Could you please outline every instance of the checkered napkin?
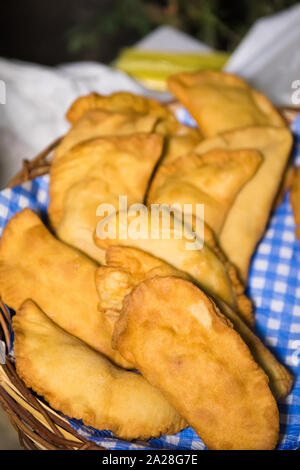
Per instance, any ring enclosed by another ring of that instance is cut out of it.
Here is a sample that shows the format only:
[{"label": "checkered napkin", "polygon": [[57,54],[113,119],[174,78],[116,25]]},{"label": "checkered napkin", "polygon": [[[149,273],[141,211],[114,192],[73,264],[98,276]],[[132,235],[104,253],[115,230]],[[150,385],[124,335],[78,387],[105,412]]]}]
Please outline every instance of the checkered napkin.
[{"label": "checkered napkin", "polygon": [[[281,431],[279,449],[300,449],[300,243],[295,237],[294,232],[295,228],[288,193],[283,202],[272,217],[267,230],[257,249],[252,262],[249,281],[249,294],[255,305],[256,328],[257,333],[281,361],[288,367],[295,377],[294,387],[290,395],[279,403]],[[204,445],[192,429],[188,428],[174,436],[166,436],[148,441],[131,443],[114,438],[110,431],[101,431],[83,425],[81,421],[70,419],[70,424],[83,436],[108,449],[179,449],[183,450],[196,449],[205,449]],[[48,188],[49,179],[46,175],[11,189],[6,189],[0,192],[0,235],[7,221],[17,212],[28,206],[39,213],[47,224]],[[292,129],[295,136],[295,164],[300,164],[300,116],[293,124]],[[184,123],[193,125],[193,121],[182,108],[178,113],[178,118]]]}]

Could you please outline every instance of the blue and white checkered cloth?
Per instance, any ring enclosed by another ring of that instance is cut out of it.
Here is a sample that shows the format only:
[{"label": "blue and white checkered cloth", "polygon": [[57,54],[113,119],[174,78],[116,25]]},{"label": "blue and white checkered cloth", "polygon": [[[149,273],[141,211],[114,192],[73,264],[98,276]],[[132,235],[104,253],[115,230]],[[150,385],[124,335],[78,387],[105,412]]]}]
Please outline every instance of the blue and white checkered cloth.
[{"label": "blue and white checkered cloth", "polygon": [[[249,281],[249,294],[255,305],[256,327],[257,333],[275,354],[290,370],[295,378],[293,389],[290,395],[279,403],[281,433],[278,449],[300,449],[300,244],[294,235],[295,227],[288,193],[283,202],[272,217],[267,230],[257,249],[252,262]],[[70,418],[70,424],[83,436],[108,449],[172,449],[188,450],[205,449],[204,445],[192,429],[188,428],[174,436],[166,436],[146,442],[127,442],[114,438],[111,432],[98,430],[85,426],[79,421]],[[0,235],[7,221],[17,212],[28,206],[39,213],[47,223],[48,190],[49,176],[45,175],[34,180],[23,184],[12,189],[6,189],[0,192]],[[292,130],[295,136],[295,164],[300,165],[300,117],[293,123]],[[193,125],[193,121],[183,109],[178,116],[182,122]]]}]

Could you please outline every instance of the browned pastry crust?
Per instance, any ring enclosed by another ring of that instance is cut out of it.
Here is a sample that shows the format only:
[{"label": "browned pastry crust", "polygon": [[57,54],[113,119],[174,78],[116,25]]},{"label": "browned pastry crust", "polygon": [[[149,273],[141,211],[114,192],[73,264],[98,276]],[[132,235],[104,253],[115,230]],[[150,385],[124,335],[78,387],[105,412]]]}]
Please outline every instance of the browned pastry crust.
[{"label": "browned pastry crust", "polygon": [[29,209],[24,209],[13,217],[5,227],[0,244],[0,294],[4,302],[16,311],[25,300],[29,298],[36,302],[46,315],[66,331],[80,339],[96,350],[102,353],[121,366],[131,367],[111,346],[112,327],[100,314],[97,308],[98,298],[95,283],[95,272],[98,265],[81,253],[57,240],[47,229],[37,215]]},{"label": "browned pastry crust", "polygon": [[13,318],[14,338],[14,351],[18,375],[23,379],[26,385],[45,398],[52,407],[70,417],[83,420],[84,424],[103,430],[112,430],[117,437],[129,440],[136,439],[148,439],[165,434],[173,434],[180,431],[187,424],[157,389],[152,386],[139,374],[118,368],[105,357],[54,324],[31,300],[26,300]]},{"label": "browned pastry crust", "polygon": [[148,192],[147,204],[167,204],[171,206],[176,203],[181,204],[182,209],[185,204],[192,204],[192,212],[195,216],[196,204],[203,204],[205,211],[205,221],[216,234],[220,233],[227,214],[241,188],[252,178],[262,161],[262,156],[257,150],[239,150],[214,149],[200,155],[195,153],[187,154],[167,163],[163,161],[157,170]]},{"label": "browned pastry crust", "polygon": [[[163,277],[170,276],[192,281],[190,277],[185,273],[176,269],[163,261],[144,252],[131,247],[111,246],[106,253],[106,260],[107,266],[100,266],[96,272],[96,286],[99,298],[98,308],[101,314],[114,326],[119,317],[123,307],[124,298],[131,293],[134,287],[140,284],[143,280],[155,277]],[[248,308],[249,316],[247,317],[244,310],[243,315],[237,313],[226,304],[219,300],[219,304],[223,312],[233,325],[249,348],[255,360],[268,376],[271,390],[277,399],[285,397],[291,389],[292,379],[288,371],[276,359],[247,325],[245,321],[253,319],[251,304],[244,294],[242,287],[238,284],[236,288],[240,293],[238,297],[239,304],[243,303],[244,309]],[[232,267],[232,275],[236,276]]]},{"label": "browned pastry crust", "polygon": [[162,278],[157,277],[142,282],[126,297],[120,318],[116,325],[113,342],[126,359],[133,362],[150,383],[162,390],[166,397],[185,418],[209,448],[228,450],[241,449],[246,450],[273,449],[277,443],[279,428],[279,415],[275,400],[268,386],[268,378],[258,366],[246,345],[211,300],[193,284],[185,280],[170,277]]}]

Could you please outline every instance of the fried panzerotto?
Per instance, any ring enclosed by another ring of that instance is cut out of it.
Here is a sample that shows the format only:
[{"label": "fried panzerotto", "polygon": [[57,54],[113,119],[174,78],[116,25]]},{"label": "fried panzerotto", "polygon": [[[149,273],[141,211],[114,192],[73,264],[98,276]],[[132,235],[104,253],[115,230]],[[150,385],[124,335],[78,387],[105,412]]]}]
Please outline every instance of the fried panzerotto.
[{"label": "fried panzerotto", "polygon": [[67,120],[73,125],[83,114],[92,109],[100,109],[115,112],[125,112],[123,113],[132,112],[154,115],[161,119],[172,119],[168,116],[173,116],[175,119],[175,115],[162,104],[154,99],[141,96],[128,92],[117,92],[110,95],[102,95],[95,92],[80,97],[73,102],[66,114]]},{"label": "fried panzerotto", "polygon": [[81,339],[96,350],[101,352],[120,365],[128,367],[128,363],[111,347],[112,327],[100,313],[97,309],[98,297],[95,285],[95,272],[98,265],[77,251],[65,245],[53,237],[35,213],[28,209],[24,209],[13,217],[6,226],[3,232],[0,244],[0,294],[4,302],[16,311],[25,300],[29,298],[35,301],[46,314],[56,323],[68,332]]},{"label": "fried panzerotto", "polygon": [[13,318],[14,340],[14,351],[18,375],[24,380],[25,384],[47,400],[52,407],[73,418],[82,419],[84,424],[95,428],[113,431],[116,436],[125,439],[148,439],[165,434],[178,432],[185,426],[185,422],[159,391],[148,383],[141,375],[118,368],[101,354],[97,352],[78,339],[64,331],[49,319],[31,300],[26,300]]},{"label": "fried panzerotto", "polygon": [[106,186],[110,186],[108,192],[120,195],[119,188],[123,190],[125,186],[128,192],[139,202],[144,195],[150,177],[154,167],[161,155],[162,149],[162,138],[152,133],[126,136],[96,138],[76,146],[71,149],[51,167],[50,180],[50,199],[49,214],[52,225],[56,227],[63,215],[66,191],[78,183],[82,183],[91,179],[99,179],[99,191],[103,190]]},{"label": "fried panzerotto", "polygon": [[95,108],[97,109],[91,109],[86,112],[77,120],[58,146],[55,151],[54,156],[54,160],[58,159],[74,146],[84,141],[103,136],[122,135],[128,135],[136,133],[150,133],[154,128],[157,119],[154,115],[131,112],[124,113],[114,112]]},{"label": "fried panzerotto", "polygon": [[280,206],[284,199],[285,195],[287,191],[291,190],[291,189],[295,175],[295,172],[296,168],[295,168],[291,159],[289,159],[289,161],[284,172],[279,189],[276,196],[273,207],[275,209]]},{"label": "fried panzerotto", "polygon": [[262,342],[247,325],[243,319],[230,307],[224,302],[219,302],[222,311],[232,323],[235,329],[249,348],[255,360],[268,376],[269,380],[269,386],[276,400],[280,400],[286,397],[291,390],[293,382],[292,376],[284,366],[280,364],[270,351],[266,348]]},{"label": "fried panzerotto", "polygon": [[296,170],[292,185],[290,196],[290,199],[293,211],[294,218],[296,226],[296,235],[300,242],[300,168],[299,166]]},{"label": "fried panzerotto", "polygon": [[205,70],[192,73],[181,73],[171,76],[168,80],[168,88],[189,111],[195,119],[202,133],[206,137],[212,137],[225,131],[243,127],[256,125],[281,127],[285,126],[283,119],[264,95],[254,90],[243,80],[237,76],[222,72]]},{"label": "fried panzerotto", "polygon": [[[155,237],[151,239],[152,212],[148,213],[148,219],[145,213],[139,216],[129,213],[120,212],[116,214],[116,221],[114,215],[105,219],[108,230],[111,222],[116,224],[116,232],[108,233],[103,236],[96,231],[94,235],[95,242],[103,253],[111,246],[117,245],[128,246],[142,250],[167,263],[180,271],[188,273],[203,288],[208,290],[213,296],[222,299],[238,311],[249,325],[253,326],[254,320],[251,302],[244,294],[245,288],[238,278],[235,268],[226,258],[218,246],[214,235],[207,225],[202,223],[198,225],[203,226],[203,234],[199,233],[199,227],[193,216],[191,228],[187,222],[183,224],[171,211],[170,216],[170,223],[171,231],[169,236],[163,233],[163,226],[158,227],[158,232]],[[145,231],[149,230],[148,235],[144,233],[143,238],[133,238],[128,234],[127,227],[132,223],[136,226],[144,227]],[[168,214],[164,216],[166,208],[161,207],[159,221],[168,219]],[[191,241],[200,243],[200,249],[194,246],[190,246]],[[100,231],[106,231],[106,225],[102,225]],[[121,240],[119,236],[120,232],[124,232]],[[179,232],[179,237],[175,238],[175,232]],[[204,242],[203,249],[200,241]]]},{"label": "fried panzerotto", "polygon": [[100,138],[91,140],[74,147],[52,164],[50,175],[50,204],[48,209],[51,223],[60,239],[82,251],[100,263],[104,263],[104,253],[93,243],[93,233],[99,219],[96,214],[97,209],[100,204],[109,204],[118,209],[119,196],[127,196],[127,204],[142,203],[147,189],[148,183],[154,168],[162,153],[162,137],[155,134],[135,134],[137,135]]},{"label": "fried panzerotto", "polygon": [[[106,260],[107,266],[102,266],[97,269],[96,274],[96,286],[99,297],[98,307],[102,314],[114,325],[116,321],[119,317],[123,307],[124,298],[129,295],[133,288],[146,279],[157,277],[166,277],[170,276],[184,279],[192,281],[190,276],[176,269],[172,266],[140,250],[131,247],[111,246],[106,253]],[[255,360],[264,371],[269,378],[269,386],[276,399],[284,398],[290,391],[292,384],[292,379],[288,371],[276,359],[260,340],[245,323],[248,319],[246,315],[241,316],[223,302],[219,302],[222,310],[232,323],[235,329],[240,335],[249,348]]]},{"label": "fried panzerotto", "polygon": [[251,257],[259,240],[262,236],[266,226],[272,206],[278,190],[285,167],[287,163],[292,143],[291,133],[288,129],[267,127],[250,127],[248,128],[227,132],[217,137],[205,140],[196,147],[195,152],[203,155],[210,150],[221,148],[226,149],[257,149],[263,155],[263,160],[253,178],[241,189],[228,213],[218,240],[222,249],[228,258],[237,268],[241,278],[246,281]]},{"label": "fried panzerotto", "polygon": [[[206,290],[215,297],[222,299],[234,308],[237,308],[237,300],[226,265],[222,262],[214,251],[204,241],[197,230],[193,231],[189,226],[175,216],[167,208],[161,207],[157,218],[152,217],[151,211],[143,211],[137,215],[134,211],[119,212],[103,219],[98,224],[94,236],[94,240],[98,247],[105,251],[111,246],[116,245],[134,247],[146,252],[164,261],[177,269],[187,273]],[[167,223],[170,217],[169,230],[165,231],[164,223]]]},{"label": "fried panzerotto", "polygon": [[[132,287],[147,278],[157,276],[166,276],[170,275],[187,279],[191,279],[187,273],[177,269],[172,265],[145,252],[131,247],[123,246],[110,246],[106,252],[106,263],[107,267],[103,266],[96,271],[101,275],[96,277],[97,280],[96,285],[100,299],[104,295],[106,299],[106,305],[111,305],[109,297],[106,289],[102,289],[102,283],[107,283],[108,277],[109,287],[112,287],[111,297],[118,296],[118,289],[120,289],[120,298],[125,296],[123,287],[128,286],[130,292]],[[245,288],[238,279],[234,267],[223,258],[221,251],[218,256],[225,266],[234,290],[239,314],[246,323],[252,327],[254,322],[252,307],[250,300],[246,297],[244,292]],[[205,234],[205,241],[210,248],[216,253],[215,245],[207,238],[211,233],[206,227]],[[120,282],[114,282],[114,279],[119,279]]]},{"label": "fried panzerotto", "polygon": [[204,204],[205,221],[217,235],[220,231],[228,211],[239,191],[255,173],[262,160],[260,153],[254,150],[230,150],[216,149],[200,155],[194,153],[183,156],[169,163],[162,163],[158,169],[151,184],[146,204],[167,204],[171,206],[177,203],[183,208],[185,204],[191,204],[191,213],[196,215],[196,204]]},{"label": "fried panzerotto", "polygon": [[148,381],[161,390],[170,402],[187,421],[210,449],[245,450],[273,449],[277,443],[279,428],[279,414],[275,400],[268,386],[268,378],[256,363],[246,345],[212,301],[198,288],[186,280],[171,278],[153,278],[140,283],[125,300],[123,311],[114,331],[114,343],[126,359],[133,362]]},{"label": "fried panzerotto", "polygon": [[119,92],[106,96],[94,93],[78,98],[71,106],[66,115],[69,122],[73,124],[88,111],[92,109],[100,109],[113,112],[130,113],[140,113],[154,116],[157,120],[155,127],[155,131],[162,134],[177,133],[182,133],[184,129],[189,132],[188,127],[179,123],[174,114],[174,113],[161,103],[154,99],[136,95],[129,92]]}]

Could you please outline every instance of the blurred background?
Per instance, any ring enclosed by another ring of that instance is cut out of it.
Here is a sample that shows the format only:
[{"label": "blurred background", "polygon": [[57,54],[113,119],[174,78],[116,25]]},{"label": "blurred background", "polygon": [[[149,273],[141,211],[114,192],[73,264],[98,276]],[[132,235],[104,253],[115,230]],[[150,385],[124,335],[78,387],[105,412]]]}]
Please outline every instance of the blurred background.
[{"label": "blurred background", "polygon": [[215,49],[232,52],[243,38],[251,26],[258,18],[276,13],[298,3],[294,0],[240,0],[236,2],[228,2],[220,0],[89,0],[21,0],[12,0],[1,3],[0,34],[0,56],[16,58],[26,61],[49,65],[55,65],[65,62],[87,60],[99,61],[103,63],[109,63],[115,59],[122,48],[131,46],[160,25],[170,25],[205,43]]},{"label": "blurred background", "polygon": [[[1,3],[0,30],[0,79],[6,86],[6,104],[0,103],[0,186],[4,187],[12,176],[20,169],[23,158],[30,158],[67,129],[63,114],[71,102],[79,95],[94,90],[105,93],[123,89],[156,96],[160,99],[170,99],[163,92],[167,75],[182,70],[193,70],[201,68],[225,69],[241,75],[268,95],[277,104],[291,105],[291,80],[300,79],[300,56],[299,51],[300,29],[300,3],[294,0],[240,0],[236,3],[217,0],[148,0],[10,0]],[[19,449],[17,437],[4,412],[0,407],[0,449]],[[120,73],[118,69],[130,75]],[[102,64],[114,66],[109,68]]]}]

